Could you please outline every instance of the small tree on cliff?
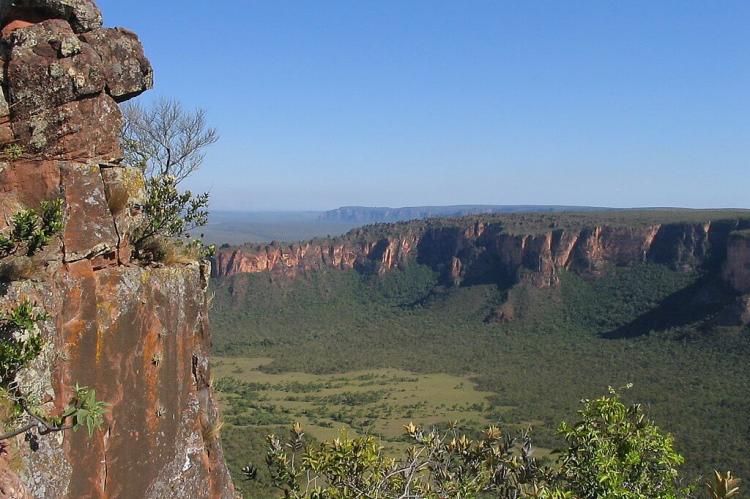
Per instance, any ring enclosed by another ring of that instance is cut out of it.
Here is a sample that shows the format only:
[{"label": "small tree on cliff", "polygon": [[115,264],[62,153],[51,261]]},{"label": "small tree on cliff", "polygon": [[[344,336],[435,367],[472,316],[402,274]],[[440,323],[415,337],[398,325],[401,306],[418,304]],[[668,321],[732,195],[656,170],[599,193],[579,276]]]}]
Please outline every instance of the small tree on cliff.
[{"label": "small tree on cliff", "polygon": [[205,148],[215,143],[219,137],[216,129],[208,126],[206,119],[206,111],[202,109],[187,112],[180,103],[174,100],[160,99],[147,109],[138,103],[129,102],[123,106],[124,125],[122,135],[122,145],[126,160],[129,164],[140,167],[148,179],[160,177],[174,177],[175,184],[179,184],[202,166],[205,158]]},{"label": "small tree on cliff", "polygon": [[[141,256],[145,253],[156,259],[167,259],[167,254],[174,252],[174,243],[169,240],[184,237],[189,239],[191,231],[207,224],[209,194],[195,194],[188,190],[180,190],[178,185],[201,167],[205,158],[205,148],[219,140],[217,131],[207,125],[205,109],[187,111],[175,100],[161,99],[148,108],[135,103],[128,103],[123,106],[124,124],[121,139],[126,163],[141,168],[145,176],[148,200],[144,207],[145,221],[134,235],[134,243]],[[186,246],[194,252],[205,254],[201,241],[194,241]]]}]

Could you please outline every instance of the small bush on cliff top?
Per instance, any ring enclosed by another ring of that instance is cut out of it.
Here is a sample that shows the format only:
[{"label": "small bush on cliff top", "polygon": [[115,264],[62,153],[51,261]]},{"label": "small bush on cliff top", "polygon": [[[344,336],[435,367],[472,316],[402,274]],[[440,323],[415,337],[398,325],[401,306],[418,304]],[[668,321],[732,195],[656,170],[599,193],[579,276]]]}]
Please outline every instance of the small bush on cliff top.
[{"label": "small bush on cliff top", "polygon": [[205,246],[200,240],[183,241],[165,237],[155,236],[144,240],[138,247],[139,256],[144,259],[156,261],[169,265],[176,264],[185,264],[208,258],[214,255],[214,245]]},{"label": "small bush on cliff top", "polygon": [[189,191],[179,192],[176,179],[171,176],[160,176],[147,180],[148,200],[145,206],[145,221],[135,234],[134,240],[137,246],[152,238],[161,237],[175,238],[184,237],[193,229],[203,226],[207,223],[208,212],[206,210],[208,203],[208,193],[195,196]]},{"label": "small bush on cliff top", "polygon": [[[207,224],[209,194],[193,194],[190,190],[180,191],[179,184],[201,167],[205,156],[204,149],[219,140],[216,130],[207,126],[204,110],[186,111],[178,102],[171,100],[159,100],[148,110],[136,104],[129,104],[124,107],[124,124],[121,140],[127,163],[141,168],[147,179],[146,188],[149,199],[144,207],[145,221],[133,237],[138,257],[170,263],[180,263],[185,260],[204,258],[214,250],[210,248],[193,251],[199,243],[180,244],[176,246],[165,243],[165,239],[189,237],[191,231]],[[181,254],[176,258],[169,258],[175,255],[175,248]],[[157,246],[163,246],[162,251],[158,250]]]}]

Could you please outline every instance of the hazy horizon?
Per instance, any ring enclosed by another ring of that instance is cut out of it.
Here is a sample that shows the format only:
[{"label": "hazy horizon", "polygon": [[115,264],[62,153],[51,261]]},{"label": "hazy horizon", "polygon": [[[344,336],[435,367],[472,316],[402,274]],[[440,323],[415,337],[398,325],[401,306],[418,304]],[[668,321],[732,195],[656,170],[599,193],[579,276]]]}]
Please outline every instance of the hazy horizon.
[{"label": "hazy horizon", "polygon": [[188,107],[204,107],[222,140],[210,148],[203,169],[188,181],[190,189],[211,192],[213,210],[324,210],[347,205],[396,206],[480,204],[537,204],[611,206],[750,207],[747,194],[750,153],[750,72],[749,3],[745,2],[553,2],[396,2],[391,0],[354,4],[340,0],[309,4],[286,1],[217,2],[210,8],[187,8],[174,0],[159,2],[101,0],[106,24],[125,26],[140,34],[156,73],[156,88],[141,98],[146,103],[161,96],[175,98]]},{"label": "hazy horizon", "polygon": [[211,209],[212,213],[264,214],[317,214],[344,208],[357,208],[398,209],[427,207],[431,208],[446,207],[473,206],[541,207],[549,207],[553,206],[567,209],[584,208],[595,210],[631,210],[635,211],[642,210],[704,210],[708,211],[721,210],[750,210],[750,208],[727,206],[714,206],[699,208],[680,206],[628,206],[624,207],[606,206],[571,205],[553,205],[524,203],[511,205],[501,204],[469,203],[462,204],[439,204],[395,206],[373,205],[345,205],[328,208],[316,209],[286,209],[282,208],[274,209]]}]

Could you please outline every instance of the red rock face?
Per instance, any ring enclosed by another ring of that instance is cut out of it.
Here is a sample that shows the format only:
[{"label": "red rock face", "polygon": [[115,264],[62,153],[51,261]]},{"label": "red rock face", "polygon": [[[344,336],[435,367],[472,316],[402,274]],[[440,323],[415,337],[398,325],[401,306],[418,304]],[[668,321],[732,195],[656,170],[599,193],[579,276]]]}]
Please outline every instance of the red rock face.
[{"label": "red rock face", "polygon": [[0,445],[0,499],[30,499],[31,497],[28,493],[24,485],[16,473],[12,469],[12,461],[16,453],[7,442]]},{"label": "red rock face", "polygon": [[298,245],[281,247],[271,246],[259,246],[249,251],[243,249],[235,250],[222,250],[217,253],[214,276],[226,276],[241,273],[255,273],[268,271],[290,276],[295,276],[302,272],[332,268],[343,270],[352,269],[360,265],[375,263],[380,273],[390,270],[405,262],[415,249],[418,240],[414,238],[384,239],[376,243],[365,242],[345,243],[305,243]]},{"label": "red rock face", "polygon": [[[29,371],[50,415],[59,414],[69,402],[75,383],[96,389],[97,398],[110,404],[103,429],[89,438],[84,430],[40,437],[38,450],[31,450],[21,436],[17,440],[19,473],[8,471],[0,452],[0,497],[76,498],[227,498],[235,496],[213,427],[218,416],[210,385],[208,358],[210,342],[206,297],[209,268],[199,263],[169,267],[145,267],[131,259],[130,234],[142,218],[140,207],[144,201],[144,181],[140,170],[118,166],[121,117],[118,103],[142,92],[152,85],[151,68],[135,35],[127,30],[101,28],[101,14],[90,0],[16,0],[14,9],[0,12],[3,29],[3,91],[0,96],[0,229],[7,231],[7,221],[20,209],[37,208],[43,200],[63,199],[66,225],[62,234],[33,258],[34,278],[12,282],[0,302],[1,310],[27,296],[52,317],[41,327],[47,347]],[[12,144],[16,153],[5,152]]]},{"label": "red rock face", "polygon": [[[222,277],[242,273],[272,272],[292,276],[305,271],[328,268],[342,269],[373,268],[380,274],[415,261],[444,272],[446,280],[458,286],[464,281],[490,274],[500,276],[506,283],[524,279],[541,288],[558,284],[560,270],[597,274],[608,265],[625,265],[641,262],[652,262],[666,264],[678,269],[692,269],[711,262],[726,250],[730,232],[739,222],[655,225],[646,227],[596,226],[573,231],[553,230],[539,234],[506,234],[501,227],[473,222],[464,227],[459,220],[453,228],[430,229],[428,225],[408,235],[372,240],[365,229],[336,241],[311,242],[289,247],[249,246],[219,250],[215,258],[214,277]],[[745,267],[737,263],[732,272],[738,281],[750,283]],[[731,260],[739,260],[750,255],[750,250],[739,246],[730,250]]]},{"label": "red rock face", "polygon": [[0,103],[0,117],[8,120],[7,128],[0,135],[0,147],[12,143],[20,147],[29,155],[50,158],[83,161],[93,157],[105,162],[116,161],[121,155],[118,143],[122,117],[117,103],[137,95],[151,87],[153,83],[152,69],[136,36],[128,30],[96,28],[83,32],[72,27],[67,18],[50,18],[34,24],[12,21],[6,25],[4,36],[7,47],[4,63],[6,94]]}]

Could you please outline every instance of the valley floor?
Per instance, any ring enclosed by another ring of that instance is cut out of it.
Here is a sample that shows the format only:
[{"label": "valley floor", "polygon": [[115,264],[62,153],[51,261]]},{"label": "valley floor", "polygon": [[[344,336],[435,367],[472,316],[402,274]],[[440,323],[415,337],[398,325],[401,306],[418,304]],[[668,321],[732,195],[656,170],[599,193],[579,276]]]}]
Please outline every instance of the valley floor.
[{"label": "valley floor", "polygon": [[[721,290],[698,273],[680,273],[655,264],[613,269],[594,281],[566,273],[559,288],[543,290],[519,285],[507,291],[491,284],[444,289],[429,269],[416,265],[381,278],[350,272],[318,272],[290,281],[263,275],[244,275],[214,283],[216,298],[212,317],[218,361],[214,374],[225,408],[224,446],[236,480],[255,498],[269,493],[261,470],[260,484],[243,484],[238,470],[249,461],[264,469],[264,435],[285,430],[293,420],[305,423],[312,438],[330,438],[340,426],[357,433],[380,434],[386,447],[399,445],[398,429],[409,420],[429,425],[460,418],[469,432],[495,421],[511,432],[532,425],[535,445],[548,450],[560,444],[554,431],[561,420],[574,420],[580,399],[604,394],[608,387],[635,383],[625,398],[642,403],[658,424],[675,435],[678,450],[686,456],[685,472],[690,478],[708,474],[712,468],[734,470],[739,477],[750,475],[750,432],[745,415],[750,411],[750,373],[745,364],[750,348],[749,331],[706,329],[706,321],[724,304]],[[487,321],[502,304],[515,318],[508,322]]]}]

